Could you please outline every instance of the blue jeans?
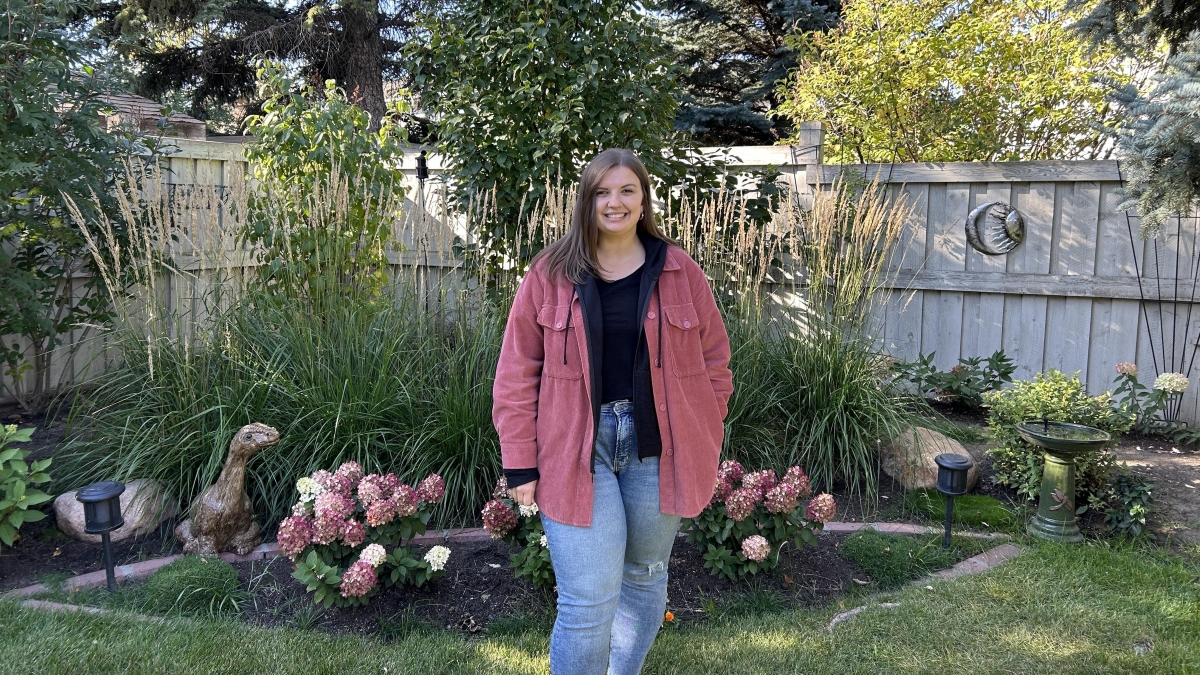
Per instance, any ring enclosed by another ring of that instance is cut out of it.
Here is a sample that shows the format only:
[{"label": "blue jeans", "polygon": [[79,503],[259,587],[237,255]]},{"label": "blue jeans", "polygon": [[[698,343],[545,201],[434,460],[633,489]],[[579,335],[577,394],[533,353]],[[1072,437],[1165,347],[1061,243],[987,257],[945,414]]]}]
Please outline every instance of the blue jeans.
[{"label": "blue jeans", "polygon": [[638,674],[662,622],[666,605],[668,561],[681,518],[659,511],[659,458],[638,459],[632,404],[625,400],[602,405],[595,447],[594,500],[591,527],[577,527],[558,523],[542,515],[558,588],[558,613],[550,639],[550,668],[552,675]]}]

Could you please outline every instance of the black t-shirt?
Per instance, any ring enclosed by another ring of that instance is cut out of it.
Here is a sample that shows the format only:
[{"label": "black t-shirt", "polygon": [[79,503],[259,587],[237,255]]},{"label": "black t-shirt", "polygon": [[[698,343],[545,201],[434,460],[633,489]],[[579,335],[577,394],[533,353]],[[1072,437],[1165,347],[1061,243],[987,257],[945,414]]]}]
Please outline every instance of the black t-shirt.
[{"label": "black t-shirt", "polygon": [[642,334],[642,325],[638,311],[639,290],[643,273],[644,264],[627,276],[610,282],[597,278],[596,283],[603,314],[601,393],[601,403],[633,398],[633,374],[636,349]]}]

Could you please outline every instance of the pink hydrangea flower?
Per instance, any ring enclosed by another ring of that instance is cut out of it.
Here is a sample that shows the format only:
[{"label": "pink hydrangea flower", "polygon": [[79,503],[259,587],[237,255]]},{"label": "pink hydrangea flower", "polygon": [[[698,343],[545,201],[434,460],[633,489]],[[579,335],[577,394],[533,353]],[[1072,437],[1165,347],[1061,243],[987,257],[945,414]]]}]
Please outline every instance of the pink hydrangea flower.
[{"label": "pink hydrangea flower", "polygon": [[353,489],[364,476],[364,472],[361,466],[356,461],[349,461],[344,463],[336,470],[335,475],[345,477],[350,483],[350,488]]},{"label": "pink hydrangea flower", "polygon": [[745,472],[741,464],[734,460],[726,460],[719,465],[718,472],[718,479],[724,481],[735,483],[742,479]]},{"label": "pink hydrangea flower", "polygon": [[358,498],[360,503],[368,507],[375,502],[385,499],[392,493],[387,487],[384,477],[378,474],[368,474],[361,479],[358,484],[357,489]]},{"label": "pink hydrangea flower", "polygon": [[360,521],[351,519],[343,523],[341,531],[340,537],[344,544],[353,548],[363,544],[366,537],[365,525]]},{"label": "pink hydrangea flower", "polygon": [[760,497],[754,489],[744,487],[733,491],[725,502],[727,514],[733,521],[742,521],[752,513]]},{"label": "pink hydrangea flower", "polygon": [[1136,364],[1129,362],[1123,362],[1116,364],[1115,369],[1119,374],[1136,378],[1138,371]]},{"label": "pink hydrangea flower", "polygon": [[431,473],[418,485],[417,492],[417,498],[421,501],[429,503],[437,503],[441,501],[445,492],[445,481],[436,473]]},{"label": "pink hydrangea flower", "polygon": [[733,483],[727,480],[723,480],[718,476],[712,500],[712,502],[724,502],[730,495],[733,491]]},{"label": "pink hydrangea flower", "polygon": [[508,491],[507,480],[505,476],[501,475],[497,481],[492,495],[494,499],[499,499],[508,497]]},{"label": "pink hydrangea flower", "polygon": [[346,598],[364,596],[376,586],[377,580],[375,569],[367,561],[359,560],[349,566],[342,576],[340,587],[340,594]]},{"label": "pink hydrangea flower", "polygon": [[406,517],[415,513],[418,508],[418,495],[416,490],[405,484],[400,484],[393,493],[392,501],[395,508],[395,513],[397,517]]},{"label": "pink hydrangea flower", "polygon": [[503,501],[495,499],[486,503],[482,510],[483,526],[495,540],[505,537],[518,523],[516,512]]},{"label": "pink hydrangea flower", "polygon": [[330,485],[333,475],[331,472],[324,470],[317,470],[311,474],[311,478],[326,490],[330,489]]},{"label": "pink hydrangea flower", "polygon": [[781,482],[766,493],[765,498],[765,505],[768,511],[772,513],[790,513],[797,507],[798,495],[794,487],[789,483],[785,483]]},{"label": "pink hydrangea flower", "polygon": [[329,478],[328,483],[327,490],[331,492],[350,499],[354,493],[355,482],[351,481],[350,477],[342,474],[335,473]]},{"label": "pink hydrangea flower", "polygon": [[395,503],[387,498],[373,502],[366,508],[366,523],[372,527],[377,527],[388,523],[392,521],[396,514]]},{"label": "pink hydrangea flower", "polygon": [[355,507],[353,501],[347,497],[332,491],[327,491],[317,496],[314,507],[314,512],[317,518],[325,517],[339,521],[344,521],[354,513]]},{"label": "pink hydrangea flower", "polygon": [[745,475],[742,482],[742,489],[753,489],[758,496],[757,499],[761,499],[767,491],[774,487],[777,482],[776,475],[774,471],[770,469],[760,471],[751,473]]},{"label": "pink hydrangea flower", "polygon": [[789,485],[796,491],[798,499],[806,499],[812,494],[811,485],[809,479],[801,467],[797,466],[793,466],[788,469],[780,483],[784,483]]},{"label": "pink hydrangea flower", "polygon": [[824,523],[829,522],[836,514],[836,505],[833,496],[827,493],[822,493],[812,498],[806,509],[806,518],[810,521]]},{"label": "pink hydrangea flower", "polygon": [[338,539],[342,533],[343,525],[345,521],[327,513],[316,517],[313,522],[313,526],[312,543],[320,545],[327,545],[332,543]]},{"label": "pink hydrangea flower", "polygon": [[771,551],[771,547],[767,539],[760,535],[752,535],[743,540],[741,548],[742,553],[747,559],[759,562],[765,560]]},{"label": "pink hydrangea flower", "polygon": [[293,516],[283,520],[280,525],[277,537],[280,550],[294,561],[297,557],[312,541],[314,531],[312,523],[308,518]]}]

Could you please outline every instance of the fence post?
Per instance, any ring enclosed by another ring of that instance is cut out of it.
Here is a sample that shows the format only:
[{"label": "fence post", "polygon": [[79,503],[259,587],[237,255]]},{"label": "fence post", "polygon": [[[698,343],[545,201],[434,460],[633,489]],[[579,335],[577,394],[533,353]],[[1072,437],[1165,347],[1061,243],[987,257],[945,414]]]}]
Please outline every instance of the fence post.
[{"label": "fence post", "polygon": [[823,147],[825,132],[823,123],[819,121],[806,121],[799,124],[799,153],[813,159],[808,164],[821,164],[823,160]]}]

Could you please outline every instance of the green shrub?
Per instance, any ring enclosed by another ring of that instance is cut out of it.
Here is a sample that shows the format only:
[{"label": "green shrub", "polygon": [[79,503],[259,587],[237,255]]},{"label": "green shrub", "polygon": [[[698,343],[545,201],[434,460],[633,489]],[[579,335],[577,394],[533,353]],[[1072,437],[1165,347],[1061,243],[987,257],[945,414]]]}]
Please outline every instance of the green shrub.
[{"label": "green shrub", "polygon": [[1002,350],[998,350],[986,359],[975,357],[960,359],[958,365],[943,373],[933,363],[935,352],[919,356],[918,360],[913,362],[900,361],[894,365],[898,380],[911,385],[917,394],[950,403],[958,403],[974,408],[982,407],[984,393],[1000,389],[1004,383],[1011,382],[1015,366]]},{"label": "green shrub", "polygon": [[263,59],[258,72],[264,114],[247,117],[247,131],[255,137],[244,148],[255,179],[249,193],[240,237],[262,257],[257,268],[262,286],[274,295],[307,300],[319,308],[324,300],[344,296],[373,297],[383,290],[387,281],[385,247],[388,242],[398,201],[404,196],[402,162],[405,133],[393,117],[385,118],[378,132],[369,132],[370,115],[348,101],[331,79],[320,92],[284,74],[284,64]]},{"label": "green shrub", "polygon": [[[1119,534],[1129,534],[1135,537],[1142,535],[1146,524],[1146,517],[1153,499],[1154,483],[1139,475],[1125,469],[1115,472],[1111,482],[1109,499],[1105,509],[1105,524],[1108,529]],[[1150,538],[1154,538],[1153,534],[1146,532]]]},{"label": "green shrub", "polygon": [[0,426],[0,542],[11,547],[23,523],[41,521],[46,513],[30,508],[49,501],[53,496],[31,487],[49,482],[51,477],[44,471],[51,463],[51,459],[36,461],[31,465],[25,462],[30,452],[9,447],[9,443],[28,442],[34,430],[30,428],[20,430],[14,425]]},{"label": "green shrub", "polygon": [[143,590],[145,606],[148,611],[160,615],[224,616],[239,615],[247,594],[239,583],[236,570],[228,563],[215,556],[189,556],[181,558],[163,567],[147,578]]},{"label": "green shrub", "polygon": [[879,587],[885,589],[897,588],[911,580],[919,578],[932,572],[952,566],[964,553],[955,547],[943,550],[940,545],[941,536],[923,542],[909,536],[880,533],[874,530],[862,530],[848,537],[839,550],[840,555],[866,572]]},{"label": "green shrub", "polygon": [[[1022,421],[1043,419],[1085,425],[1101,429],[1112,434],[1111,446],[1117,443],[1121,434],[1130,429],[1133,421],[1125,411],[1114,408],[1112,397],[1107,393],[1094,397],[1088,396],[1077,375],[1069,376],[1051,368],[1046,374],[1037,374],[1032,381],[1019,381],[1010,389],[984,394],[985,404],[989,409],[988,428],[998,446],[988,452],[993,457],[994,482],[1014,488],[1027,499],[1035,499],[1039,493],[1045,451],[1024,441],[1016,431],[1015,424]],[[1103,505],[1109,474],[1116,461],[1106,449],[1076,457],[1076,503],[1096,507]]]},{"label": "green shrub", "polygon": [[[1022,525],[1013,510],[1005,506],[997,499],[983,495],[967,494],[955,497],[953,519],[955,524],[978,529],[993,529],[1003,531],[1019,530]],[[933,489],[921,489],[910,492],[905,496],[906,504],[909,509],[940,523],[945,520],[946,497]]]}]

